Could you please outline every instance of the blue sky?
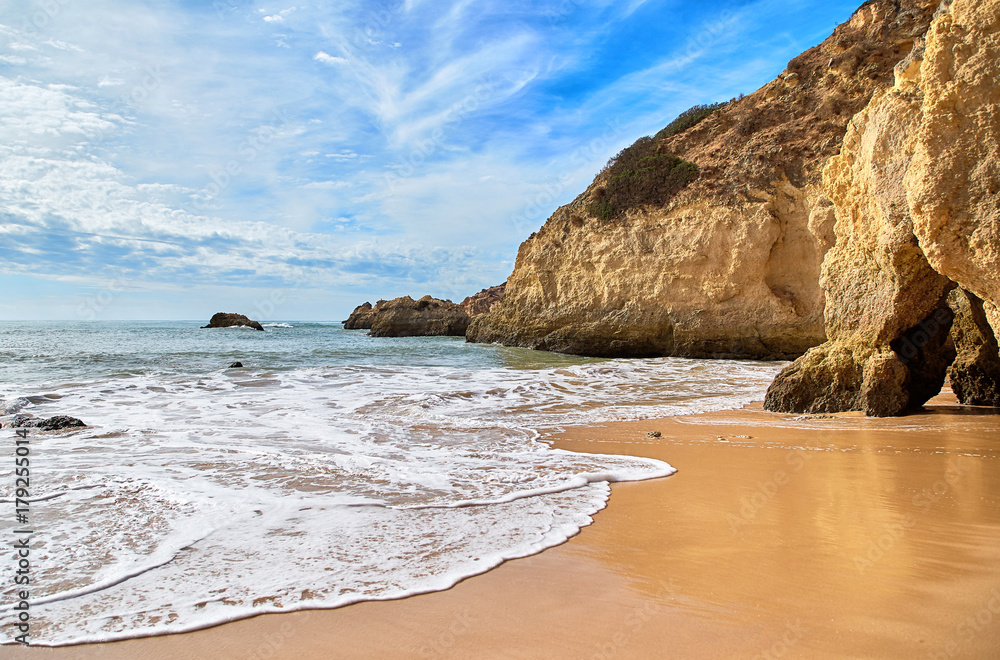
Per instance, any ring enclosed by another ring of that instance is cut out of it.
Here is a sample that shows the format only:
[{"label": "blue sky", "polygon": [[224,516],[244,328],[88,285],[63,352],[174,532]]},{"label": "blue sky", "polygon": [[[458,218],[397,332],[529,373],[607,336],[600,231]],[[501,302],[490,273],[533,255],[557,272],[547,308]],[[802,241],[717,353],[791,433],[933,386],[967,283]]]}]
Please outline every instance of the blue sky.
[{"label": "blue sky", "polygon": [[340,320],[361,301],[427,293],[457,301],[508,276],[519,245],[555,208],[578,195],[613,154],[643,135],[653,133],[690,106],[752,92],[782,71],[790,58],[818,43],[851,14],[859,1],[771,0],[752,2],[396,0],[388,2],[264,3],[229,0],[0,0],[0,319],[207,319],[214,311],[237,311],[262,320]]}]

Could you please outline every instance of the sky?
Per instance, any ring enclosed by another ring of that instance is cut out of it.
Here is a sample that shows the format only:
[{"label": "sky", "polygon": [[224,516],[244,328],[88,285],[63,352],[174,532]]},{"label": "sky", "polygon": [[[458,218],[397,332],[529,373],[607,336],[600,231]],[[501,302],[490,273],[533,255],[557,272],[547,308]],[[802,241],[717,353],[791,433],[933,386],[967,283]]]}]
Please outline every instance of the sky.
[{"label": "sky", "polygon": [[861,0],[764,0],[744,2],[684,2],[669,0],[417,0],[260,3],[226,0],[0,0],[0,320],[201,320],[218,311],[240,312],[261,321],[298,320],[339,321],[364,300],[429,294],[455,301],[508,278],[519,246],[559,206],[574,199],[618,150],[659,129],[692,105],[721,101],[755,90],[779,74],[791,58],[821,41],[852,13]]}]

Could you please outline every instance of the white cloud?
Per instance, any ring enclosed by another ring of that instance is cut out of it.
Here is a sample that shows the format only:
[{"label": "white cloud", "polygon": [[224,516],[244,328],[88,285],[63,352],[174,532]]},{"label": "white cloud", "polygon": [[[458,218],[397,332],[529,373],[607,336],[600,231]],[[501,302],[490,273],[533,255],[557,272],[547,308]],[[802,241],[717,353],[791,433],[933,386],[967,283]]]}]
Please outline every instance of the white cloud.
[{"label": "white cloud", "polygon": [[323,51],[319,51],[314,55],[313,60],[332,65],[337,64],[345,64],[348,60],[342,57],[332,56]]},{"label": "white cloud", "polygon": [[[296,7],[291,7],[271,15],[267,15],[263,17],[263,21],[270,23],[283,23],[287,15],[295,11]],[[259,12],[266,13],[266,10],[261,9]]]}]

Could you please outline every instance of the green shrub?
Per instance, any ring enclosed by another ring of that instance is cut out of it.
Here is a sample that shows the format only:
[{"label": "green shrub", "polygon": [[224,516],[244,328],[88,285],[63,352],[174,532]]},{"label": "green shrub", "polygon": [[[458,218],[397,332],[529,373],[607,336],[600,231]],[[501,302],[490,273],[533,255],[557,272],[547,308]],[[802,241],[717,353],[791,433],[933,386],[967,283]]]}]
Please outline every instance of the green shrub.
[{"label": "green shrub", "polygon": [[622,216],[627,209],[646,205],[663,206],[690,182],[697,178],[699,170],[696,165],[673,155],[658,153],[654,139],[648,136],[640,139],[612,158],[602,172],[607,174],[607,182],[602,197],[587,205],[587,212],[605,222]]},{"label": "green shrub", "polygon": [[677,118],[656,134],[655,139],[662,140],[685,131],[693,127],[709,116],[717,110],[729,104],[732,101],[703,105],[697,105],[681,113]]},{"label": "green shrub", "polygon": [[614,210],[611,204],[605,200],[598,200],[587,205],[586,209],[589,214],[597,218],[603,222],[608,222],[614,217]]}]

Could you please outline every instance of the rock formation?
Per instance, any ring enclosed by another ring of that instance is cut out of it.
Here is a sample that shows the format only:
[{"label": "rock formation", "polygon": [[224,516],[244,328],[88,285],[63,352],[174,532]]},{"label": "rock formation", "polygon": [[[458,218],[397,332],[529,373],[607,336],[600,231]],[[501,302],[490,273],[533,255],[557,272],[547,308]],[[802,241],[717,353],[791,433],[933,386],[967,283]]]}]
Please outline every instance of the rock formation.
[{"label": "rock formation", "polygon": [[370,335],[376,337],[432,336],[464,336],[471,318],[459,305],[450,301],[440,300],[427,295],[416,301],[407,296],[387,301],[380,301],[373,310],[373,320]]},{"label": "rock formation", "polygon": [[727,104],[693,125],[678,122],[632,147],[647,149],[646,160],[676,156],[697,166],[698,177],[668,197],[657,196],[625,208],[613,208],[604,195],[622,174],[610,166],[573,202],[556,210],[541,229],[522,244],[502,302],[471,322],[467,339],[594,356],[659,356],[791,358],[824,341],[824,295],[819,283],[822,257],[833,244],[834,211],[820,183],[823,165],[840,150],[848,121],[876,95],[894,84],[893,68],[927,30],[936,3],[915,0],[870,1],[820,45],[793,59],[782,75],[753,94]]},{"label": "rock formation", "polygon": [[[371,329],[374,318],[374,309],[370,302],[366,302],[356,308],[343,323],[345,329]],[[377,304],[381,304],[385,302],[380,300]]]},{"label": "rock formation", "polygon": [[37,428],[44,431],[59,430],[69,428],[86,427],[85,423],[79,419],[68,416],[55,416],[44,419],[37,419],[32,416],[19,414],[14,416],[8,426],[14,428]]},{"label": "rock formation", "polygon": [[[876,96],[851,122],[840,155],[831,159],[824,173],[824,187],[834,205],[836,244],[823,263],[821,283],[825,292],[825,322],[828,342],[813,349],[782,372],[769,389],[764,406],[770,410],[794,412],[833,412],[858,409],[875,416],[895,415],[921,405],[940,390],[949,363],[953,358],[952,384],[965,402],[996,401],[998,350],[980,296],[993,306],[1000,300],[1000,215],[997,204],[1000,181],[996,82],[1000,76],[1000,0],[956,0],[941,7],[927,35],[897,67],[895,87]],[[954,322],[954,342],[946,340]]]},{"label": "rock formation", "polygon": [[260,331],[264,330],[260,323],[250,319],[242,314],[228,313],[223,313],[219,312],[212,316],[208,325],[201,328],[219,328],[243,326],[252,328]]},{"label": "rock formation", "polygon": [[471,317],[479,316],[490,311],[495,304],[503,300],[505,295],[506,281],[503,284],[487,288],[482,290],[478,293],[466,298],[460,305]]},{"label": "rock formation", "polygon": [[994,304],[1000,302],[1000,83],[1000,5],[994,0],[957,0],[935,22],[927,36],[925,59],[919,71],[919,85],[924,95],[921,122],[915,136],[914,155],[906,176],[906,188],[917,238],[932,267],[978,297]]},{"label": "rock formation", "polygon": [[987,319],[982,302],[975,294],[956,288],[949,297],[948,304],[956,315],[951,332],[957,356],[951,367],[951,386],[959,401],[967,405],[1000,406],[1000,348],[992,328]]}]

